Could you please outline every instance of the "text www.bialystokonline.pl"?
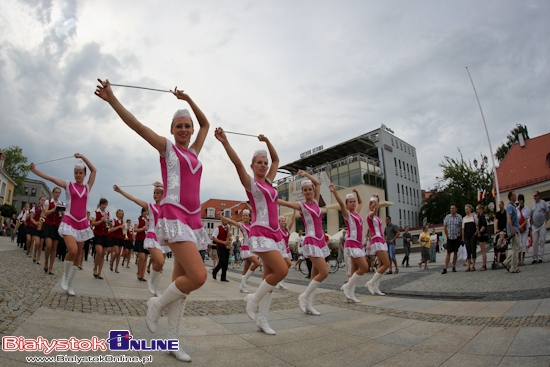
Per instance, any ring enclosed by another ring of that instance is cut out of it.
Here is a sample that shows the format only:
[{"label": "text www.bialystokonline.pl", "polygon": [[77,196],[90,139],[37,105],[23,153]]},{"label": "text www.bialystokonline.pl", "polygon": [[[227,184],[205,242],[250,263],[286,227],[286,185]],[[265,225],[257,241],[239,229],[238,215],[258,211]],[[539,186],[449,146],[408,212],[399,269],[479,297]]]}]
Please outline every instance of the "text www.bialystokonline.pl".
[{"label": "text www.bialystokonline.pl", "polygon": [[85,363],[143,363],[141,364],[151,363],[153,359],[152,355],[142,357],[136,356],[116,355],[118,356],[108,355],[87,356],[67,355],[58,355],[54,356],[26,356],[26,362],[31,363],[78,363],[76,364]]}]

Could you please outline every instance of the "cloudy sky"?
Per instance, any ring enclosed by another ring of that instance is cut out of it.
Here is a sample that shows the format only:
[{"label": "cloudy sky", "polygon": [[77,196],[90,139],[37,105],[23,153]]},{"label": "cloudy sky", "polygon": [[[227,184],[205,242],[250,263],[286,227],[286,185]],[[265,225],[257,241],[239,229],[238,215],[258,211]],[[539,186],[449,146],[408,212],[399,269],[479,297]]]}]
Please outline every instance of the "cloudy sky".
[{"label": "cloudy sky", "polygon": [[[245,195],[233,167],[213,134],[213,127],[221,126],[230,131],[268,135],[278,150],[283,164],[298,159],[300,153],[318,145],[327,147],[385,125],[417,149],[422,189],[431,187],[440,173],[439,164],[445,155],[458,156],[457,147],[470,159],[489,152],[478,106],[465,67],[469,68],[479,93],[494,148],[505,141],[507,133],[518,123],[527,125],[532,137],[550,132],[549,75],[550,2],[546,1],[174,1],[131,1],[3,0],[0,9],[0,148],[19,144],[28,158],[35,162],[67,156],[79,151],[89,157],[99,170],[89,203],[91,209],[102,195],[110,200],[110,211],[121,207],[133,218],[139,210],[113,191],[112,185],[148,184],[161,179],[157,152],[122,123],[109,106],[93,94],[97,77],[109,78],[111,82],[165,89],[176,87],[186,90],[209,118],[212,128],[200,157],[204,165],[201,200],[212,198],[245,199]],[[137,118],[160,134],[168,136],[171,118],[176,109],[187,107],[170,94],[117,88],[114,93]],[[245,162],[262,144],[251,137],[230,136],[231,142]],[[71,179],[74,159],[49,163],[38,168],[61,178]],[[127,190],[143,199],[152,200],[152,188],[134,187]]]}]

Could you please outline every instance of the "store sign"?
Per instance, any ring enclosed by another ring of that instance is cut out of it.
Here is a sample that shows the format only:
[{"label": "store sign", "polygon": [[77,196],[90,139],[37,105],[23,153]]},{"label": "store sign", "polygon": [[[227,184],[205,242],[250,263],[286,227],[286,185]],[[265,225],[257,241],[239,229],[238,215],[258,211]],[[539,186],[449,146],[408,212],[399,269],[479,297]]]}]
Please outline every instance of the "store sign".
[{"label": "store sign", "polygon": [[308,156],[316,153],[323,150],[323,145],[319,146],[307,151],[300,154],[300,158],[304,158]]}]

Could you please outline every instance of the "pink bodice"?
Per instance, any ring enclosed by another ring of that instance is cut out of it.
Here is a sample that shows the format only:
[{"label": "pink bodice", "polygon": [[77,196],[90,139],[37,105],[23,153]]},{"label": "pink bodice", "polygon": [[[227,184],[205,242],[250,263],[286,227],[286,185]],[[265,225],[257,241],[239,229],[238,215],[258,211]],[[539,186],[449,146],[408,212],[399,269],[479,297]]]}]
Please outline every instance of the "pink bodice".
[{"label": "pink bodice", "polygon": [[363,221],[363,220],[359,214],[355,212],[349,212],[348,210],[349,218],[350,219],[344,218],[348,231],[348,234],[345,242],[350,241],[358,243],[362,246]]},{"label": "pink bodice", "polygon": [[146,238],[150,238],[155,240],[157,242],[157,238],[155,230],[156,227],[159,219],[160,205],[159,205],[155,203],[150,203],[148,204],[149,220],[149,227],[146,233]]},{"label": "pink bodice", "polygon": [[[168,138],[166,141],[166,155],[160,158],[162,177],[164,185],[164,191],[163,198],[161,202],[161,217],[165,218],[175,216],[174,210],[181,209],[184,213],[183,222],[187,224],[193,229],[202,228],[202,223],[200,215],[200,184],[202,172],[202,165],[193,149],[185,150],[174,145]],[[177,208],[163,208],[166,204]]]},{"label": "pink bodice", "polygon": [[367,223],[370,231],[371,237],[371,243],[385,243],[383,231],[382,227],[382,223],[379,216],[375,215],[372,219],[367,215],[366,220],[367,218]]},{"label": "pink bodice", "polygon": [[279,234],[278,213],[278,192],[267,182],[258,181],[251,177],[251,190],[246,192],[252,208],[252,213],[251,236],[266,236],[274,239],[278,241],[283,238]]},{"label": "pink bodice", "polygon": [[88,223],[86,213],[87,207],[87,202],[89,191],[88,185],[81,185],[67,181],[65,190],[66,194],[66,208],[63,220],[66,223],[70,223],[70,219],[78,223],[84,222]]},{"label": "pink bodice", "polygon": [[305,238],[310,237],[318,241],[320,240],[324,240],[324,234],[322,226],[322,214],[323,214],[316,201],[312,202],[314,203],[309,204],[305,202],[300,202],[301,211],[300,213],[306,229],[306,233]]}]

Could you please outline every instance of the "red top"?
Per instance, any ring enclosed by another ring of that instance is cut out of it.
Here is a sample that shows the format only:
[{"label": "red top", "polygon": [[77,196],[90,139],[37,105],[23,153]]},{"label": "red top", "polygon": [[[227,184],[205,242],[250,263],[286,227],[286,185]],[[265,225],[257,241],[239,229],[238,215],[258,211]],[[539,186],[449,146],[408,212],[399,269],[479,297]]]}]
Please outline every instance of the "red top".
[{"label": "red top", "polygon": [[[45,218],[45,224],[47,224],[51,226],[59,227],[60,223],[61,223],[61,219],[57,210],[56,210],[51,213]],[[50,210],[57,207],[56,206],[56,205],[53,199],[53,198],[49,200],[48,201],[48,210]]]},{"label": "red top", "polygon": [[[123,233],[123,229],[120,228],[112,232],[111,233],[111,237],[114,238],[122,239],[124,238]],[[113,227],[117,227],[123,224],[122,223],[118,218],[117,219],[116,217],[113,221]]]},{"label": "red top", "polygon": [[[225,226],[220,225],[219,227],[218,225],[218,234],[216,238],[221,241],[226,241],[228,233],[224,227]],[[215,244],[219,247],[225,247],[225,245],[217,243]]]},{"label": "red top", "polygon": [[29,212],[28,224],[30,228],[37,228],[37,225],[33,223],[30,219],[31,217],[37,222],[38,222],[40,218],[41,210],[38,206],[36,206]]},{"label": "red top", "polygon": [[[135,234],[135,240],[140,241],[144,241],[146,237],[146,231],[142,231]],[[140,216],[138,219],[138,229],[145,227],[147,222]]]},{"label": "red top", "polygon": [[95,218],[94,222],[101,221],[101,223],[97,224],[94,229],[93,231],[95,236],[108,236],[109,234],[108,230],[106,228],[105,222],[101,220],[105,217],[104,216],[100,210],[96,210],[95,214]]}]

